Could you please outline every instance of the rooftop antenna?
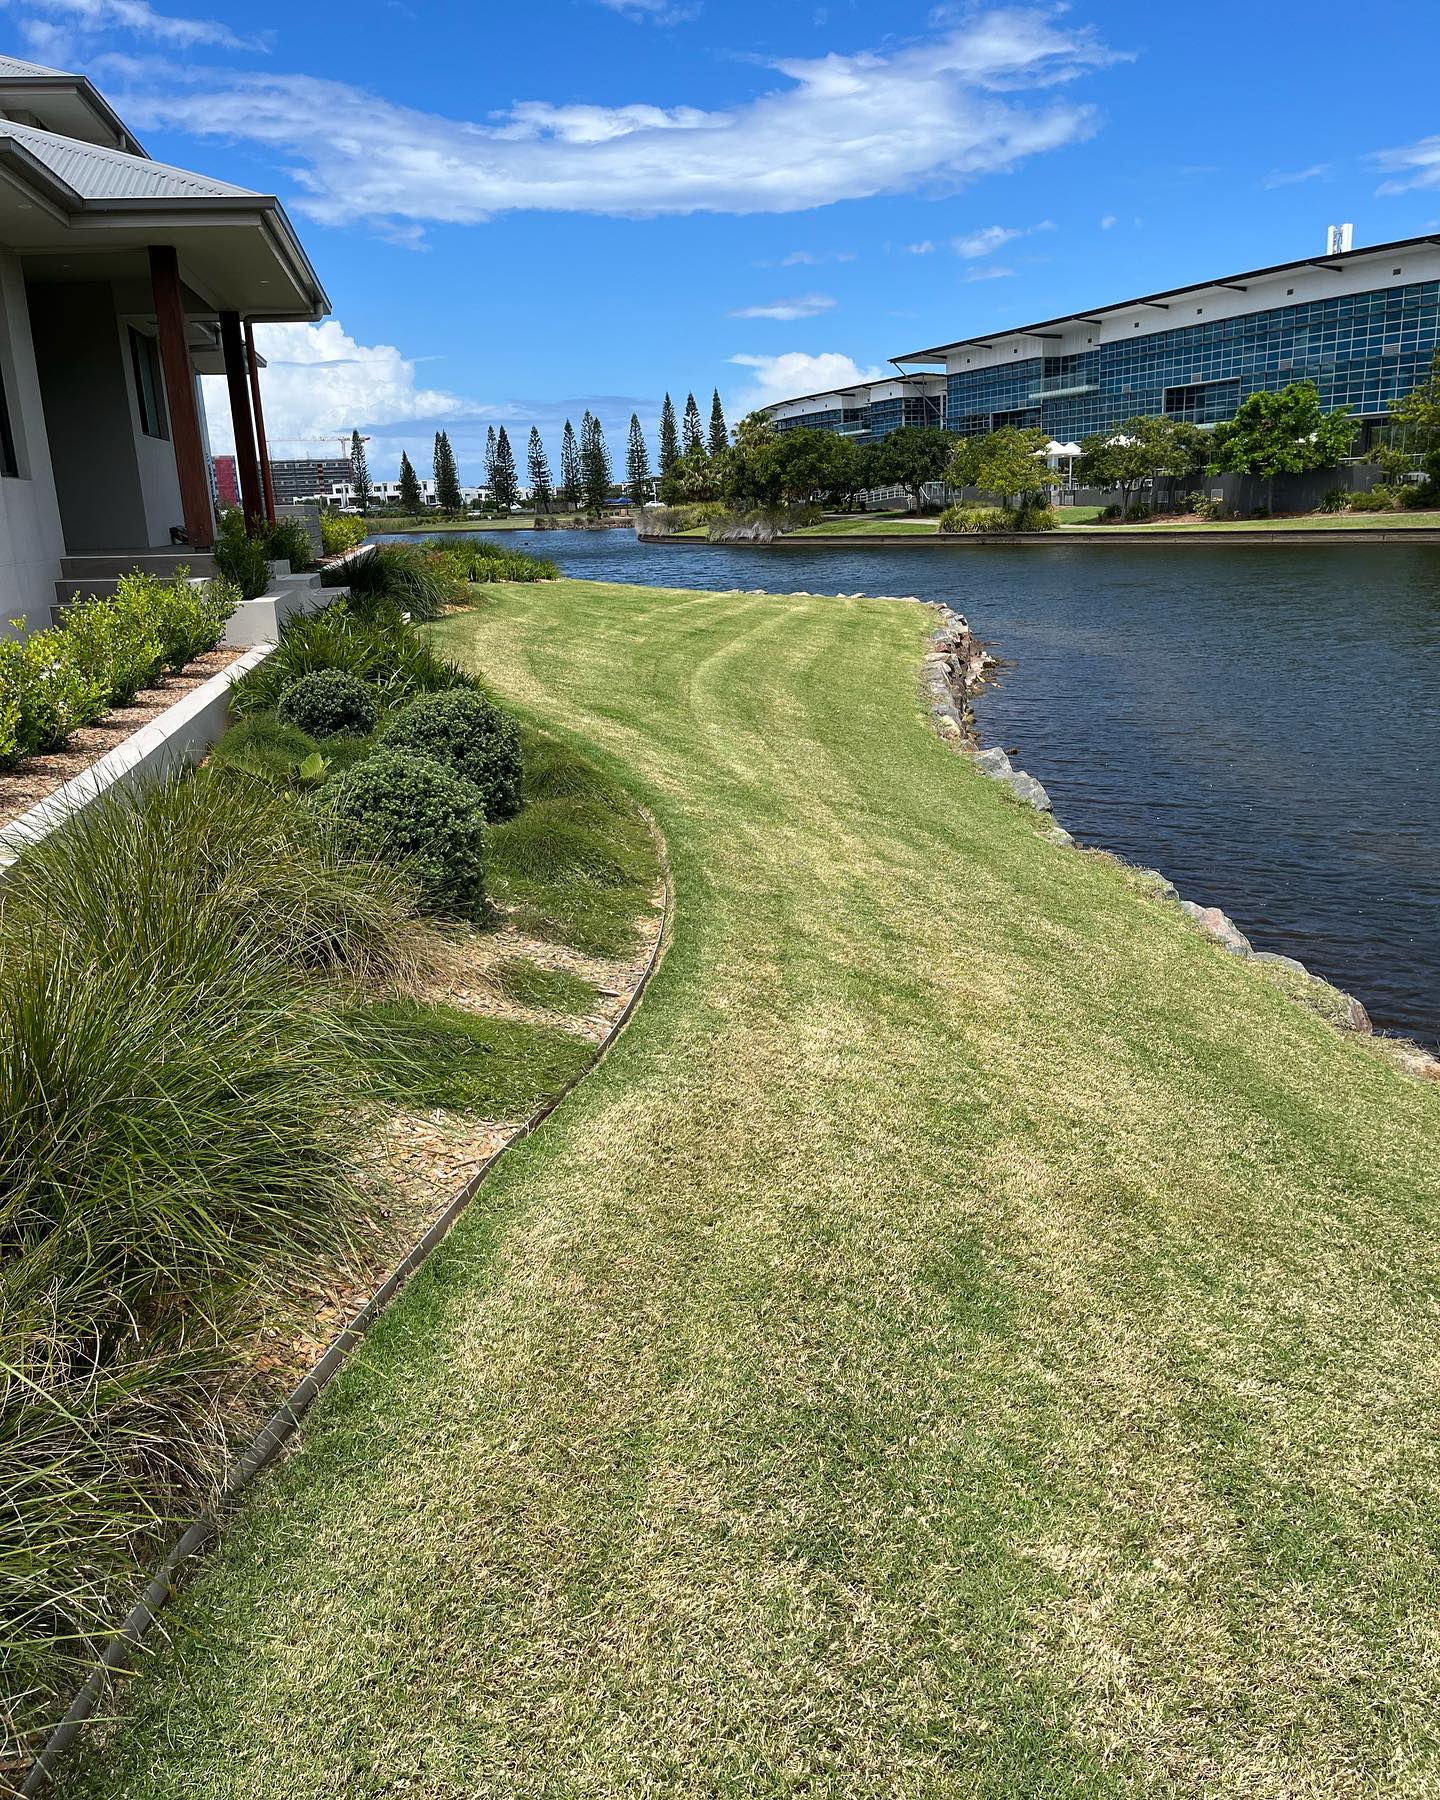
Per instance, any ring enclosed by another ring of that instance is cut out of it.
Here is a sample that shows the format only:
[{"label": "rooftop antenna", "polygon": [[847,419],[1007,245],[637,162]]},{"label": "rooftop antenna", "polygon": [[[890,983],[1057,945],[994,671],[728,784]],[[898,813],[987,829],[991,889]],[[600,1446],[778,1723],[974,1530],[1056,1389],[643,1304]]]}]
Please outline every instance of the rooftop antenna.
[{"label": "rooftop antenna", "polygon": [[1329,225],[1327,229],[1327,255],[1336,255],[1350,252],[1353,244],[1353,223],[1348,222],[1338,225]]}]

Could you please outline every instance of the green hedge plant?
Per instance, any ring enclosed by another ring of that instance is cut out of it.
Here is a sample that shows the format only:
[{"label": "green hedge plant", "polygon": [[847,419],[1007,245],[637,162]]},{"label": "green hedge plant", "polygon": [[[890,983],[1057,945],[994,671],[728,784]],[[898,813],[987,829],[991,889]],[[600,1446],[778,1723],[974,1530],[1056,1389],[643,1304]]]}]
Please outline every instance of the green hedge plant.
[{"label": "green hedge plant", "polygon": [[1005,508],[956,503],[945,509],[938,521],[939,532],[949,534],[987,534],[1003,532],[1010,529]]},{"label": "green hedge plant", "polygon": [[486,818],[493,823],[515,815],[521,804],[522,760],[518,721],[480,693],[466,688],[418,697],[400,709],[383,731],[383,742],[388,749],[418,752],[435,758],[475,785],[481,794]]},{"label": "green hedge plant", "polygon": [[296,677],[318,669],[342,668],[377,687],[383,704],[390,705],[420,693],[479,684],[474,676],[440,655],[396,615],[371,621],[357,617],[346,601],[337,601],[319,613],[294,617],[283,627],[276,651],[235,685],[232,702],[240,715],[275,710],[284,691]]},{"label": "green hedge plant", "polygon": [[339,735],[368,735],[374,728],[379,712],[376,688],[352,672],[334,668],[314,671],[297,677],[283,690],[277,710],[278,720],[318,739]]},{"label": "green hedge plant", "polygon": [[481,793],[473,784],[433,758],[411,751],[381,749],[328,785],[325,796],[334,817],[353,832],[357,849],[376,858],[395,859],[410,873],[433,911],[460,918],[479,919],[484,913],[485,826]]}]

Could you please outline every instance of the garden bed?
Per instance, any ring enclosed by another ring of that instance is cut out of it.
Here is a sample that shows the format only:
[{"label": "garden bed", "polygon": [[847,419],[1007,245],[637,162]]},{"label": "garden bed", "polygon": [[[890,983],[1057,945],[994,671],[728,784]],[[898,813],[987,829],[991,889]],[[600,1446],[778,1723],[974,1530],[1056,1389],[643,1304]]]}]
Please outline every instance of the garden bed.
[{"label": "garden bed", "polygon": [[94,765],[144,727],[162,719],[166,713],[244,655],[244,649],[222,646],[193,659],[180,674],[169,678],[160,686],[141,689],[131,704],[113,707],[95,724],[75,730],[66,749],[47,751],[25,759],[14,769],[0,774],[0,827],[10,823]]}]

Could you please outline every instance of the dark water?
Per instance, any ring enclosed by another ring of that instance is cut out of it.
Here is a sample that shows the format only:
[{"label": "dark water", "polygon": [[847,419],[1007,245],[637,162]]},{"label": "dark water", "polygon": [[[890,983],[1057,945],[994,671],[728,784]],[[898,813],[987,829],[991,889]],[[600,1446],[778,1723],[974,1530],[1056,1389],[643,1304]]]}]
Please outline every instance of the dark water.
[{"label": "dark water", "polygon": [[983,741],[1003,745],[1050,790],[1058,819],[1081,840],[1164,870],[1187,897],[1225,908],[1257,946],[1290,954],[1362,999],[1379,1028],[1440,1043],[1440,547],[1338,544],[1331,549],[1049,545],[1022,548],[774,551],[641,545],[623,532],[504,534],[504,541],[551,556],[569,576],[672,586],[912,594],[953,604],[1010,667],[976,706]]}]

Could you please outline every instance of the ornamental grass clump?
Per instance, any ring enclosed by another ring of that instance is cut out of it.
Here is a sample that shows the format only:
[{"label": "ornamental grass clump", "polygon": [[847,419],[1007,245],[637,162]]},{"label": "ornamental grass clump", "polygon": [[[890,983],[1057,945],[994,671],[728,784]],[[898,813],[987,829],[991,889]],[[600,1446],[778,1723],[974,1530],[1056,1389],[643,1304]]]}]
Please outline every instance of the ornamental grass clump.
[{"label": "ornamental grass clump", "polygon": [[416,752],[383,748],[330,783],[325,798],[333,817],[354,834],[356,845],[374,857],[398,861],[416,882],[428,905],[438,913],[465,919],[480,919],[485,911],[485,828],[482,797],[475,785],[434,759]]},{"label": "ornamental grass clump", "polygon": [[483,583],[500,581],[527,582],[556,579],[559,571],[553,562],[482,538],[472,539],[430,539],[421,548],[435,566],[460,582]]},{"label": "ornamental grass clump", "polygon": [[320,739],[338,735],[366,735],[374,729],[378,715],[378,694],[373,686],[355,674],[341,669],[316,670],[298,677],[283,690],[276,710],[279,721]]},{"label": "ornamental grass clump", "polygon": [[319,669],[343,669],[376,687],[383,705],[395,704],[419,693],[479,685],[475,677],[438,654],[397,616],[375,622],[358,617],[345,601],[338,601],[321,612],[293,618],[283,627],[277,651],[235,684],[232,703],[239,715],[275,711],[284,690],[299,676]]},{"label": "ornamental grass clump", "polygon": [[382,543],[367,555],[347,563],[337,576],[349,590],[349,610],[357,616],[391,616],[399,612],[415,622],[432,621],[442,616],[448,608],[464,602],[464,591],[455,577],[417,546]]},{"label": "ornamental grass clump", "polygon": [[494,822],[511,817],[520,809],[522,774],[521,738],[517,720],[482,694],[465,688],[420,697],[402,706],[385,728],[382,739],[388,749],[418,752],[436,759],[475,785],[481,794],[486,820]]}]

